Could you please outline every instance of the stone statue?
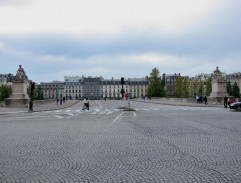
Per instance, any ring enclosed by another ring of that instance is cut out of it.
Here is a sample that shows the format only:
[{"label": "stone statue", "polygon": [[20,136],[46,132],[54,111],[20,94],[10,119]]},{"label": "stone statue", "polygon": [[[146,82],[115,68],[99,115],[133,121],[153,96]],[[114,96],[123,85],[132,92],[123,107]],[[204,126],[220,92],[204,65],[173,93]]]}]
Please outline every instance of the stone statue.
[{"label": "stone statue", "polygon": [[214,72],[213,77],[216,79],[223,79],[222,73],[220,71],[218,66],[217,66]]},{"label": "stone statue", "polygon": [[26,74],[23,68],[22,69],[22,65],[19,65],[19,67],[17,71],[15,81],[22,82],[24,82],[25,81],[27,77],[26,78]]},{"label": "stone statue", "polygon": [[6,98],[5,101],[5,105],[8,107],[26,107],[27,104],[29,104],[30,99],[27,92],[28,85],[27,80],[28,82],[28,79],[24,70],[22,67],[22,65],[19,65],[19,67],[17,71],[15,79],[12,83],[11,87],[12,89],[12,93],[10,96],[10,98]]}]

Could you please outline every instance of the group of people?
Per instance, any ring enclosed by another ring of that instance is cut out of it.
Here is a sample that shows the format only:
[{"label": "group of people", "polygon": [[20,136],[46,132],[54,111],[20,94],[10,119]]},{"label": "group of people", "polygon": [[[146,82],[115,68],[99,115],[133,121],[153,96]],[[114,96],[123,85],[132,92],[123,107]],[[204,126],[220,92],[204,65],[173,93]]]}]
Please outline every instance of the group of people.
[{"label": "group of people", "polygon": [[65,97],[62,98],[58,99],[60,98],[56,98],[56,103],[58,106],[59,101],[61,106],[63,101],[64,104],[66,100],[66,98]]},{"label": "group of people", "polygon": [[198,96],[197,94],[196,98],[196,102],[199,103],[203,103],[204,101],[204,104],[208,105],[207,104],[207,97],[205,95],[204,98],[202,96]]}]

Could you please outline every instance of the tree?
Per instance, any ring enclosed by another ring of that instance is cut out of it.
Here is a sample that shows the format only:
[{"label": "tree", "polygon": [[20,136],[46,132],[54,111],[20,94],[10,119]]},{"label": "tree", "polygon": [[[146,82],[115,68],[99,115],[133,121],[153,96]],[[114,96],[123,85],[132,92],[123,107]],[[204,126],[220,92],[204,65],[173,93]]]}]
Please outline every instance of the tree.
[{"label": "tree", "polygon": [[240,89],[237,84],[237,82],[235,82],[233,86],[233,95],[235,98],[239,98],[240,96]]},{"label": "tree", "polygon": [[204,92],[204,84],[202,80],[199,81],[198,90],[198,94],[199,96],[203,96]]},{"label": "tree", "polygon": [[193,97],[195,98],[198,94],[198,80],[195,79],[193,83]]},{"label": "tree", "polygon": [[9,98],[12,92],[12,90],[11,86],[9,86],[5,84],[1,85],[0,86],[0,101],[2,101],[6,98]]},{"label": "tree", "polygon": [[210,95],[212,91],[212,79],[213,78],[209,77],[208,78],[206,81],[206,89],[205,94],[206,96],[210,96]]},{"label": "tree", "polygon": [[227,93],[231,96],[233,96],[233,89],[232,85],[230,81],[228,81],[227,84]]},{"label": "tree", "polygon": [[43,100],[43,92],[40,86],[38,86],[36,90],[34,92],[35,94],[34,95],[36,100]]},{"label": "tree", "polygon": [[183,97],[185,98],[189,98],[191,93],[191,92],[190,88],[191,90],[190,85],[190,80],[187,76],[185,79],[184,77],[183,88]]},{"label": "tree", "polygon": [[166,97],[165,84],[165,78],[163,77],[161,81],[161,95],[162,97]]},{"label": "tree", "polygon": [[183,78],[180,76],[179,75],[176,81],[175,88],[175,97],[178,98],[182,98],[183,96],[184,91],[183,90]]},{"label": "tree", "polygon": [[147,93],[149,97],[163,97],[165,93],[164,91],[164,87],[162,85],[160,77],[159,70],[155,67],[150,74],[149,79],[148,77],[149,81],[149,85],[148,88]]}]

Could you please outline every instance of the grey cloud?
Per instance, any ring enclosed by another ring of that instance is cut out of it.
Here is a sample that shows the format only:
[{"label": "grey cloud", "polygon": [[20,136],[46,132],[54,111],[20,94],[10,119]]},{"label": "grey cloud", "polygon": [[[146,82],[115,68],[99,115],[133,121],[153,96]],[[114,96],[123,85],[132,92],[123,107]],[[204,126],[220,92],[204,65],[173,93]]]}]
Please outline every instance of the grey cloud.
[{"label": "grey cloud", "polygon": [[[72,75],[72,73],[78,75],[102,75],[105,77],[121,77],[124,75],[128,77],[143,77],[149,74],[153,66],[148,61],[138,64],[132,60],[127,56],[149,53],[160,55],[169,55],[173,57],[173,60],[167,60],[156,64],[160,69],[161,73],[168,73],[179,72],[185,75],[194,75],[200,73],[210,73],[219,65],[222,70],[228,73],[233,72],[240,72],[241,64],[241,24],[238,18],[241,17],[240,7],[241,3],[235,0],[227,1],[206,19],[176,34],[153,31],[146,31],[128,32],[117,35],[100,35],[85,37],[60,34],[45,34],[5,36],[0,35],[0,42],[5,48],[0,50],[0,63],[5,66],[0,68],[0,73],[14,73],[18,65],[22,64],[33,79],[43,81],[47,81],[63,77],[65,75]],[[127,60],[125,62],[120,58],[124,56]],[[43,59],[50,56],[49,60]]]}]

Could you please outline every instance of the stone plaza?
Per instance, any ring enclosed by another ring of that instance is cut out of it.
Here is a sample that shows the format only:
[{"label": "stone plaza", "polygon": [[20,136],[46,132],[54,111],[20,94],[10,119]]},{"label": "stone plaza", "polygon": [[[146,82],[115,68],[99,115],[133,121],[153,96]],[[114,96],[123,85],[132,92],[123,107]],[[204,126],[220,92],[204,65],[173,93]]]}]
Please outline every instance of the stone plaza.
[{"label": "stone plaza", "polygon": [[167,183],[176,182],[186,183],[190,182],[221,183],[241,183],[241,131],[240,112],[236,112],[220,107],[207,107],[202,105],[196,107],[164,105],[140,102],[131,102],[132,107],[137,111],[119,111],[114,108],[122,101],[114,101],[90,101],[90,111],[80,111],[81,104],[77,104],[63,111],[58,110],[46,112],[9,114],[1,115],[0,122],[0,183],[15,182],[43,182],[70,183],[101,182],[117,183],[126,182],[163,182]]}]

